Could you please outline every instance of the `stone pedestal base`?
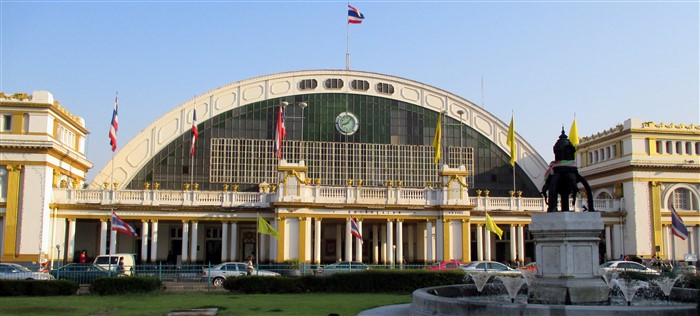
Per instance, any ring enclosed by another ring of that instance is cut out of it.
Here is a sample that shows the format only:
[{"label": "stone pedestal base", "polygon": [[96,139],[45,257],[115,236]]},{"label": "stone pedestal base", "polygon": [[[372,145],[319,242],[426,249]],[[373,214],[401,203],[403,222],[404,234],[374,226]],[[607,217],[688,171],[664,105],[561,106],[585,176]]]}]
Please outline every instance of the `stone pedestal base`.
[{"label": "stone pedestal base", "polygon": [[539,278],[533,280],[529,287],[528,296],[528,302],[534,304],[579,305],[607,303],[609,294],[609,288],[599,276],[598,278],[573,279],[561,279]]},{"label": "stone pedestal base", "polygon": [[599,304],[606,303],[608,299],[609,288],[598,274],[599,260],[599,249],[600,235],[603,229],[603,223],[599,213],[591,212],[584,213],[574,212],[551,212],[553,213],[534,214],[529,228],[534,240],[537,265],[536,277],[529,286],[529,295],[528,299],[530,303],[553,304]]}]

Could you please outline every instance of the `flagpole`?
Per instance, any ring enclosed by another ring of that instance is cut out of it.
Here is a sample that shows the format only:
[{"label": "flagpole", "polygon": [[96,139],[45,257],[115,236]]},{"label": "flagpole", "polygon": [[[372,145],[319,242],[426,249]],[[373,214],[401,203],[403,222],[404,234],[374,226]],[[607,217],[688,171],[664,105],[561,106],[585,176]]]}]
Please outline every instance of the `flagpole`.
[{"label": "flagpole", "polygon": [[[109,188],[113,189],[113,183],[114,161],[115,152],[116,151],[112,150],[112,155],[111,164],[110,162],[111,168],[110,179]],[[115,100],[118,100],[118,92],[119,91],[115,92]],[[115,101],[115,106],[116,107],[119,105],[117,104],[116,103],[117,101]],[[115,128],[115,140],[117,131]],[[110,128],[114,128],[112,125]]]},{"label": "flagpole", "polygon": [[[350,57],[349,48],[349,22],[346,22],[346,70],[349,70]],[[349,1],[348,3],[348,8],[349,6]]]},{"label": "flagpole", "polygon": [[[190,187],[193,191],[194,190],[193,183],[193,178],[195,165],[194,156],[194,149],[195,143],[193,143],[192,146],[192,152],[190,156]],[[196,112],[196,94],[193,98],[193,108]],[[193,124],[197,124],[194,121],[194,116],[193,118]],[[194,138],[190,141],[195,142]]]},{"label": "flagpole", "polygon": [[[516,187],[516,176],[515,163],[512,164],[513,180],[513,191],[515,197]],[[512,140],[515,144],[514,125],[514,120],[513,122],[513,140]],[[514,112],[512,109],[512,119],[514,116]],[[515,151],[510,154],[512,155],[516,155]],[[482,84],[482,88],[483,90],[483,86]]]}]

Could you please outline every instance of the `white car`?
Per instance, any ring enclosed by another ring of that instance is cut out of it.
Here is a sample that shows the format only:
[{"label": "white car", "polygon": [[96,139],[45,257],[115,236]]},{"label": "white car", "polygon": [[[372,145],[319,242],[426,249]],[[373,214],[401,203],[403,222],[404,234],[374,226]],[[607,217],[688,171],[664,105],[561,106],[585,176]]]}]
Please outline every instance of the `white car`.
[{"label": "white car", "polygon": [[488,272],[503,275],[518,275],[522,274],[521,271],[512,268],[502,263],[493,261],[475,261],[468,264],[461,266],[462,270],[468,273],[473,272]]},{"label": "white car", "polygon": [[[226,262],[210,267],[204,267],[202,277],[205,281],[210,280],[214,286],[222,286],[224,280],[228,277],[235,277],[247,275],[247,263],[243,262]],[[280,273],[264,270],[258,270],[254,269],[252,273],[253,276],[280,276]]]},{"label": "white car", "polygon": [[599,268],[599,274],[603,274],[607,272],[619,272],[617,273],[628,272],[643,273],[655,275],[660,275],[660,271],[645,266],[639,263],[631,261],[610,261],[602,264]]},{"label": "white car", "polygon": [[7,279],[30,280],[53,280],[54,278],[51,274],[43,272],[34,272],[23,266],[15,263],[0,263],[0,279]]}]

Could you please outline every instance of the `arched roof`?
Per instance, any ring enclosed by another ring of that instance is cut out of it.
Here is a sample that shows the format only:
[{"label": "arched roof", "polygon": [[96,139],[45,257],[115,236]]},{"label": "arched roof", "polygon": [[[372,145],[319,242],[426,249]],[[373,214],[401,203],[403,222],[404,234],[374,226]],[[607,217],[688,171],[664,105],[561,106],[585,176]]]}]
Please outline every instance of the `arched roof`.
[{"label": "arched roof", "polygon": [[[269,99],[297,95],[324,93],[347,93],[382,97],[417,105],[438,112],[444,111],[448,116],[472,128],[495,144],[506,153],[510,152],[507,142],[508,125],[484,109],[467,100],[449,92],[418,82],[398,77],[375,73],[350,70],[306,70],[267,75],[232,83],[207,92],[181,104],[154,121],[126,144],[100,172],[92,183],[91,187],[98,187],[104,182],[117,182],[119,188],[124,188],[144,165],[159,151],[185,133],[189,133],[192,125],[192,112],[196,107],[199,124],[220,114],[245,105]],[[541,187],[544,182],[543,176],[548,165],[535,149],[516,133],[517,150],[516,163],[521,167],[536,186]],[[328,89],[323,83],[328,79],[343,79],[344,85],[339,89]],[[299,82],[307,79],[315,79],[318,84],[314,89],[299,89]],[[361,80],[369,83],[369,90],[356,90],[351,88],[352,80]],[[384,93],[377,91],[377,84],[389,84],[394,88],[391,94]],[[464,115],[457,114],[460,110],[464,111]]]}]

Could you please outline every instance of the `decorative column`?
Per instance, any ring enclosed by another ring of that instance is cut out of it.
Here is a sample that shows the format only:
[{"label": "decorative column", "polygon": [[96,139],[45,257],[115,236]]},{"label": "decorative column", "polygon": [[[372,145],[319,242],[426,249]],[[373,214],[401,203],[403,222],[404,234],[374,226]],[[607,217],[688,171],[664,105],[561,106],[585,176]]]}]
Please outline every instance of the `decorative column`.
[{"label": "decorative column", "polygon": [[141,262],[144,263],[148,262],[148,246],[149,228],[148,219],[142,219],[141,222],[142,222],[141,241]]},{"label": "decorative column", "polygon": [[387,219],[387,230],[386,234],[387,238],[387,251],[389,254],[389,258],[388,263],[392,265],[395,261],[394,245],[393,230],[393,220],[391,219]]},{"label": "decorative column", "polygon": [[477,224],[477,234],[476,232],[477,240],[477,257],[478,261],[483,261],[484,259],[484,238],[483,234],[484,228],[483,224]]},{"label": "decorative column", "polygon": [[230,241],[230,257],[231,261],[236,261],[239,259],[238,252],[238,239],[237,241],[238,233],[238,226],[236,221],[234,221],[229,225],[231,226]]},{"label": "decorative column", "polygon": [[223,221],[222,224],[222,235],[221,240],[222,238],[221,253],[221,261],[224,262],[229,261],[228,250],[228,242],[229,238],[228,237],[229,233],[228,232],[229,224],[227,221]]},{"label": "decorative column", "polygon": [[353,239],[351,233],[351,226],[350,219],[346,217],[345,230],[345,251],[344,253],[345,261],[352,261],[353,258],[352,253],[352,241]]},{"label": "decorative column", "polygon": [[483,231],[484,243],[484,260],[488,261],[492,261],[491,252],[491,233],[488,229]]},{"label": "decorative column", "polygon": [[336,254],[336,260],[337,262],[342,261],[342,231],[341,226],[340,224],[336,224],[335,230],[336,234],[335,238],[336,242],[335,246]]},{"label": "decorative column", "polygon": [[396,250],[397,250],[396,254],[396,258],[397,262],[402,266],[404,262],[403,257],[404,257],[403,250],[403,220],[401,219],[397,219],[396,228]]},{"label": "decorative column", "polygon": [[151,257],[150,262],[153,263],[157,262],[158,256],[158,221],[152,218],[151,223],[151,238],[150,236],[151,244]]},{"label": "decorative column", "polygon": [[433,228],[432,221],[428,220],[426,223],[426,241],[427,255],[426,262],[434,262],[433,246],[434,242],[433,237]]},{"label": "decorative column", "polygon": [[380,236],[384,236],[381,241],[380,244],[381,264],[386,264],[388,263],[387,240],[386,241],[387,232],[386,225],[381,225],[379,229],[380,231]]},{"label": "decorative column", "polygon": [[524,249],[525,245],[524,232],[524,226],[523,224],[519,224],[517,228],[518,242],[518,259],[521,264],[524,264],[525,253]]},{"label": "decorative column", "polygon": [[516,262],[517,258],[517,246],[518,240],[516,232],[516,225],[511,223],[510,228],[510,242],[511,262]]},{"label": "decorative column", "polygon": [[110,245],[109,254],[114,254],[118,253],[117,248],[117,231],[113,230],[110,230]]},{"label": "decorative column", "polygon": [[470,221],[465,219],[461,219],[462,227],[462,262],[468,262],[472,261],[471,258],[471,228]]},{"label": "decorative column", "polygon": [[73,262],[75,249],[76,222],[77,220],[74,218],[69,218],[68,221],[68,241],[66,249],[66,259],[68,263]]},{"label": "decorative column", "polygon": [[191,249],[190,261],[193,263],[197,262],[198,258],[198,221],[192,221],[192,231],[191,244],[190,251]]},{"label": "decorative column", "polygon": [[408,253],[406,262],[415,262],[416,258],[415,257],[414,247],[416,238],[415,234],[416,228],[416,224],[410,224],[408,225],[407,226],[407,245],[408,243],[407,251]]},{"label": "decorative column", "polygon": [[452,245],[451,230],[451,225],[452,221],[448,219],[443,219],[443,260],[449,260],[453,259]]},{"label": "decorative column", "polygon": [[183,220],[182,223],[182,243],[181,262],[186,264],[189,260],[188,251],[189,253],[189,223],[187,220]]},{"label": "decorative column", "polygon": [[606,225],[604,229],[605,233],[606,253],[606,261],[614,259],[613,256],[612,249],[612,245],[611,226],[607,225]]},{"label": "decorative column", "polygon": [[6,197],[6,204],[4,222],[4,226],[3,250],[2,257],[3,261],[11,261],[15,259],[18,253],[17,244],[17,238],[19,238],[18,223],[19,225],[19,198],[21,173],[22,165],[8,165],[4,167],[8,170],[8,177]]},{"label": "decorative column", "polygon": [[107,223],[108,219],[101,218],[100,221],[100,231],[99,250],[99,254],[102,255],[106,255],[107,253],[107,237],[108,225]]},{"label": "decorative column", "polygon": [[314,263],[316,264],[320,264],[321,262],[321,252],[322,230],[322,219],[320,218],[314,218],[314,223],[315,227],[314,232]]},{"label": "decorative column", "polygon": [[444,220],[438,218],[435,220],[434,227],[435,231],[434,252],[434,257],[436,261],[445,260],[444,243]]},{"label": "decorative column", "polygon": [[[355,242],[356,256],[356,260],[359,262],[363,262],[363,256],[362,239],[358,238],[356,238]],[[357,219],[356,223],[359,231],[362,236],[363,229],[362,222],[360,219]]]},{"label": "decorative column", "polygon": [[378,264],[380,259],[379,254],[379,249],[380,247],[379,242],[380,242],[379,237],[379,228],[378,224],[374,224],[372,225],[373,237],[372,241],[373,243],[373,262],[374,264]]},{"label": "decorative column", "polygon": [[298,217],[298,234],[299,232],[298,241],[298,260],[301,262],[306,263],[310,260],[307,255],[307,249],[309,249],[309,239],[307,235],[308,233],[308,226],[307,228],[308,218],[306,217]]},{"label": "decorative column", "polygon": [[278,227],[277,228],[279,238],[277,238],[277,263],[281,263],[286,260],[285,255],[285,248],[287,247],[286,234],[286,217],[277,217],[277,223]]}]

